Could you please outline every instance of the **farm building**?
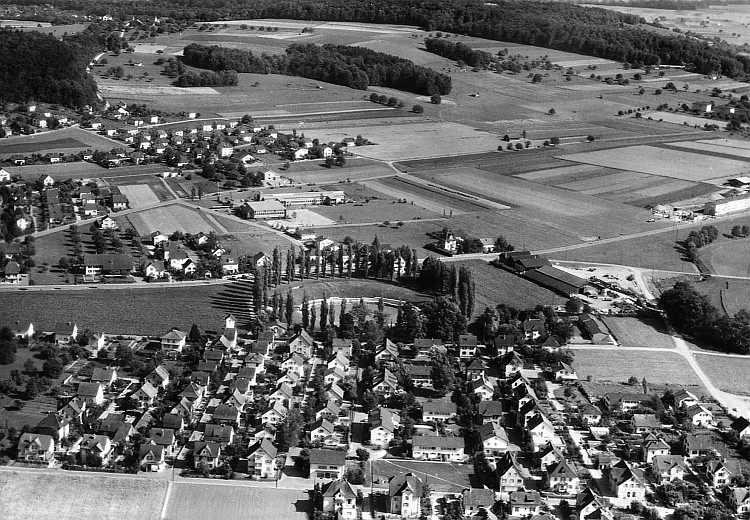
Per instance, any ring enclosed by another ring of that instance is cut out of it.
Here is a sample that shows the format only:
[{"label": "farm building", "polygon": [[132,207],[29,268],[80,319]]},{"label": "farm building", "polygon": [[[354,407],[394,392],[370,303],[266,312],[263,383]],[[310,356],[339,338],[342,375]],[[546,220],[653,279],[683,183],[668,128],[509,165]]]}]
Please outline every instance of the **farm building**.
[{"label": "farm building", "polygon": [[542,286],[555,291],[569,297],[576,294],[582,293],[587,288],[591,287],[588,281],[566,272],[551,266],[542,266],[542,267],[524,272],[523,276],[533,281]]},{"label": "farm building", "polygon": [[309,192],[299,192],[275,193],[271,196],[280,202],[285,206],[304,205],[330,205],[342,203],[345,199],[345,195],[343,191],[313,191]]},{"label": "farm building", "polygon": [[266,200],[268,201],[251,202],[247,202],[246,206],[248,209],[248,218],[253,219],[285,218],[286,214],[285,206],[277,200]]},{"label": "farm building", "polygon": [[704,214],[715,216],[724,215],[733,212],[750,209],[750,194],[732,198],[707,202],[704,207]]},{"label": "farm building", "polygon": [[119,254],[88,254],[84,256],[83,266],[86,275],[117,275],[121,276],[126,275],[133,270],[133,259],[129,255]]}]

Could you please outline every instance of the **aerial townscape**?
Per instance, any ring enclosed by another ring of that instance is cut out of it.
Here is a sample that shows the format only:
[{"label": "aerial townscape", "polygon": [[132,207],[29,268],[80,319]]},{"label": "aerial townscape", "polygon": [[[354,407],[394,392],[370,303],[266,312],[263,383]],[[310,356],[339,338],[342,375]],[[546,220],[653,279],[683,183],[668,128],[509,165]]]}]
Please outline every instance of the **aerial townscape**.
[{"label": "aerial townscape", "polygon": [[0,10],[0,520],[470,520],[725,520],[750,518],[750,112],[750,0],[457,0],[301,1],[8,0]]}]

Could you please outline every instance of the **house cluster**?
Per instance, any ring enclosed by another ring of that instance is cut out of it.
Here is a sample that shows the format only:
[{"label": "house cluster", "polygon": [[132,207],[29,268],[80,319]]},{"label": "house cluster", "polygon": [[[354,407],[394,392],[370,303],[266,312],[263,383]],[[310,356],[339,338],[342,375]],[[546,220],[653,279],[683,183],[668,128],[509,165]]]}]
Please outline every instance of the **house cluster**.
[{"label": "house cluster", "polygon": [[246,272],[249,265],[241,264],[239,258],[233,254],[220,243],[213,234],[200,233],[186,236],[180,240],[174,240],[158,231],[155,231],[143,239],[147,249],[147,257],[141,267],[142,274],[148,280],[183,278],[192,278],[200,274],[207,277],[216,276],[232,276]]},{"label": "house cluster", "polygon": [[[429,248],[443,254],[451,255],[469,253],[477,253],[488,254],[496,252],[496,244],[494,239],[488,238],[484,238],[474,239],[461,229],[454,230],[445,228],[440,231],[434,232],[429,234],[435,241],[427,246]],[[471,249],[467,250],[467,242],[475,242],[476,240],[477,244],[471,244]]]},{"label": "house cluster", "polygon": [[0,114],[0,128],[4,131],[4,135],[24,135],[31,134],[41,131],[63,128],[77,123],[78,115],[73,111],[65,109],[55,105],[54,108],[46,104],[38,104],[32,101],[25,105],[14,106],[12,103],[4,108],[12,110]]}]

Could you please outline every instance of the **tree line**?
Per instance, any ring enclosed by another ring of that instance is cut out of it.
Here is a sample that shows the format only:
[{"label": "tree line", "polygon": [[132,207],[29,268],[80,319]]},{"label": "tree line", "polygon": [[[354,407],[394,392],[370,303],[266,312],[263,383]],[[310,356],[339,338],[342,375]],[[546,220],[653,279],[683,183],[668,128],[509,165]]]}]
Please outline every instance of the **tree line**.
[{"label": "tree line", "polygon": [[218,72],[210,71],[203,71],[199,74],[189,71],[178,76],[174,84],[178,87],[214,87],[237,86],[239,82],[237,71],[231,70],[223,70]]},{"label": "tree line", "polygon": [[371,85],[388,87],[424,95],[447,94],[451,92],[451,78],[427,68],[418,66],[408,60],[363,48],[338,45],[293,44],[287,48],[285,55],[255,55],[250,51],[193,43],[184,48],[183,60],[187,65],[217,71],[232,70],[243,73],[280,74],[303,77],[363,90]]},{"label": "tree line", "polygon": [[714,306],[706,296],[701,294],[688,282],[680,281],[675,284],[673,288],[666,291],[659,297],[659,307],[663,310],[674,327],[683,332],[710,343],[720,351],[742,354],[750,354],[750,314],[747,310],[743,309],[731,317],[726,315]]},{"label": "tree line", "polygon": [[462,61],[466,64],[472,67],[485,68],[496,59],[491,53],[473,49],[467,45],[460,42],[452,42],[448,40],[440,38],[427,38],[424,42],[427,51],[455,61]]}]

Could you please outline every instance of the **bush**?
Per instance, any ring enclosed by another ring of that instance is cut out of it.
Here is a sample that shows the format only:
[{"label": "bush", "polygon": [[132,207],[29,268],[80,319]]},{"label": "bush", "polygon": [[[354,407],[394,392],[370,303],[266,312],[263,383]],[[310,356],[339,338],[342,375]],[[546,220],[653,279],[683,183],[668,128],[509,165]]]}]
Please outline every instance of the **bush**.
[{"label": "bush", "polygon": [[433,94],[430,99],[432,104],[436,104],[437,105],[441,104],[442,100],[441,96],[438,94]]}]

